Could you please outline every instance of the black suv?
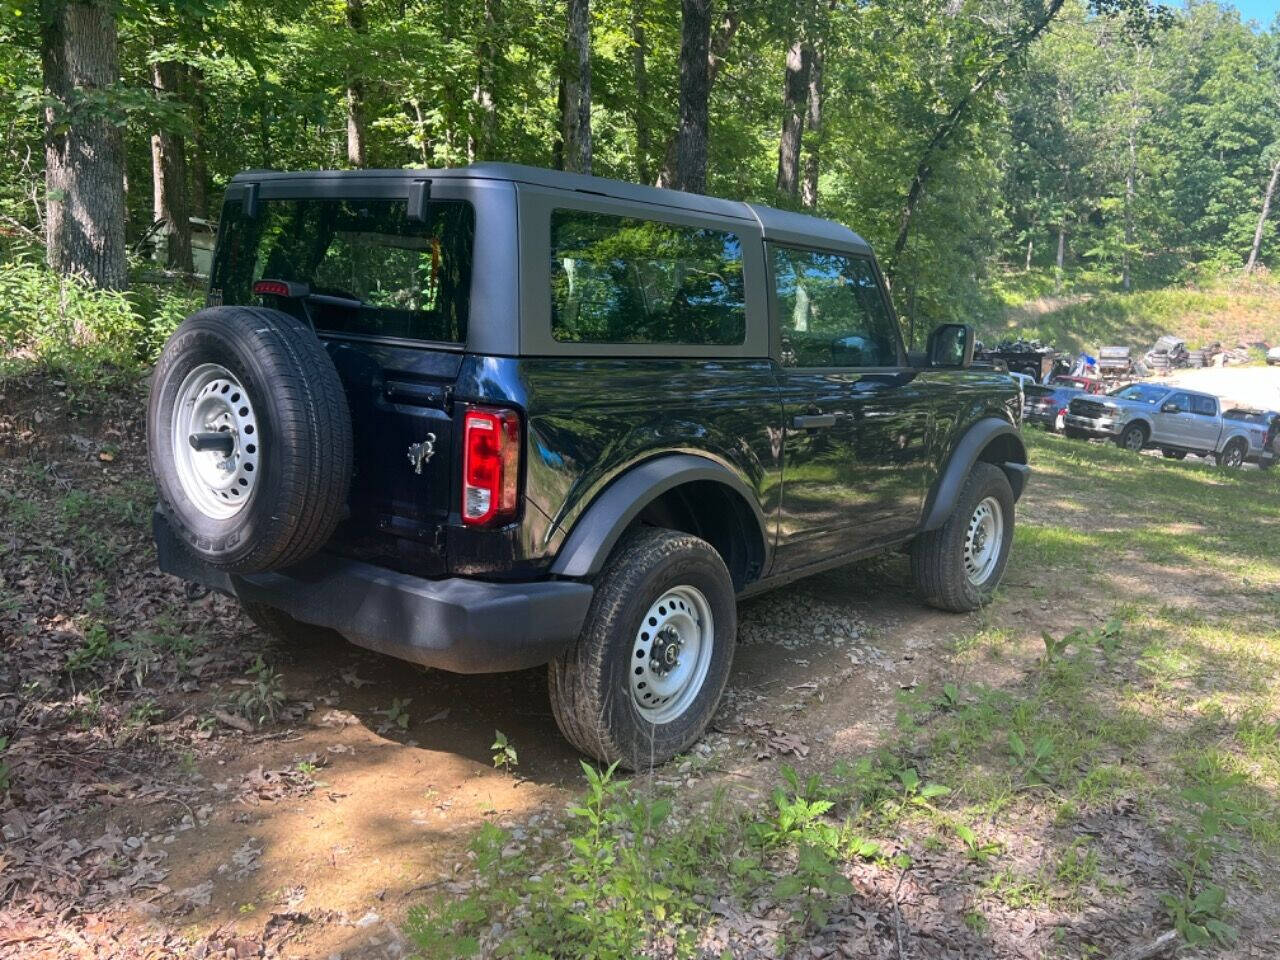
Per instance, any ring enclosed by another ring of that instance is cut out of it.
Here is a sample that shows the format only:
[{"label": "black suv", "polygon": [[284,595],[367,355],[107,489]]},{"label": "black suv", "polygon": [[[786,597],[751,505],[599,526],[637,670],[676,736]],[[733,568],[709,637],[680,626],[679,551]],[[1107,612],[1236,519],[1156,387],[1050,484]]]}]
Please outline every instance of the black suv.
[{"label": "black suv", "polygon": [[729,674],[736,633],[735,599],[877,552],[906,547],[922,598],[943,610],[968,611],[988,600],[1006,567],[1017,501],[1028,475],[1017,388],[1006,374],[968,369],[974,333],[964,325],[939,327],[924,354],[907,354],[872,249],[854,233],[832,222],[760,206],[518,166],[483,164],[460,169],[239,174],[227,189],[206,308],[186,320],[169,340],[154,374],[149,414],[149,452],[160,495],[154,526],[162,570],[239,597],[250,617],[273,633],[299,637],[327,627],[360,645],[424,665],[460,672],[503,671],[548,664],[551,704],[564,735],[586,754],[634,768],[662,761],[692,744],[713,714]]}]

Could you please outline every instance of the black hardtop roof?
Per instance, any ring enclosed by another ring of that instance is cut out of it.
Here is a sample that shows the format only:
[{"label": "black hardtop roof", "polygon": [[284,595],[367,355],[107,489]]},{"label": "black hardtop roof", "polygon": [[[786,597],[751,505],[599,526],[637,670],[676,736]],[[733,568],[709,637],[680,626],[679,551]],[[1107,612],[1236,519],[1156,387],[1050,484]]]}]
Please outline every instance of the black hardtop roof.
[{"label": "black hardtop roof", "polygon": [[848,228],[833,221],[761,205],[630,183],[618,180],[507,163],[486,162],[453,168],[431,169],[424,168],[412,169],[282,171],[248,170],[234,176],[231,184],[286,180],[362,180],[482,179],[500,180],[605,196],[614,199],[662,205],[693,212],[743,220],[758,220],[766,238],[797,244],[830,245],[870,253],[870,247],[864,239]]}]

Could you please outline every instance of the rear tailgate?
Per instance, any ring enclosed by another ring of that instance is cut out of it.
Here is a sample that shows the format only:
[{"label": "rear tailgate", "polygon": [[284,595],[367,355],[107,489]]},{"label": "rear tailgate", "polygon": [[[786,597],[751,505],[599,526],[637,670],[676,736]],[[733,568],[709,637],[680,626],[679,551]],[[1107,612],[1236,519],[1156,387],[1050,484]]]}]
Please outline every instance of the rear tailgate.
[{"label": "rear tailgate", "polygon": [[446,571],[444,526],[454,502],[453,419],[448,411],[451,391],[462,361],[462,353],[350,342],[326,338],[326,344],[346,388],[354,424],[354,463],[350,518],[340,527],[331,546],[335,552],[423,576],[443,575]]}]

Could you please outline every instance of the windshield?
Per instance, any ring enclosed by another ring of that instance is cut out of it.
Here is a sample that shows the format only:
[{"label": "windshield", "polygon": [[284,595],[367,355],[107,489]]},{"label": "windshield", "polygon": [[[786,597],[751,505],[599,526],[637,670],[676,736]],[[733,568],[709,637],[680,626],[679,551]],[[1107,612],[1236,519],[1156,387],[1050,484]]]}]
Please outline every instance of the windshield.
[{"label": "windshield", "polygon": [[1148,405],[1154,406],[1171,391],[1166,387],[1161,387],[1148,384],[1132,384],[1110,394],[1119,399],[1138,402]]},{"label": "windshield", "polygon": [[[309,285],[306,310],[319,331],[461,343],[466,339],[474,230],[474,210],[463,201],[429,201],[422,221],[408,219],[404,200],[301,199],[260,201],[257,216],[246,217],[242,203],[234,199],[225,205],[221,235],[211,280],[210,299],[212,303],[253,304],[261,302],[253,292],[254,282],[266,279]],[[300,313],[302,306],[269,297],[262,302]]]}]

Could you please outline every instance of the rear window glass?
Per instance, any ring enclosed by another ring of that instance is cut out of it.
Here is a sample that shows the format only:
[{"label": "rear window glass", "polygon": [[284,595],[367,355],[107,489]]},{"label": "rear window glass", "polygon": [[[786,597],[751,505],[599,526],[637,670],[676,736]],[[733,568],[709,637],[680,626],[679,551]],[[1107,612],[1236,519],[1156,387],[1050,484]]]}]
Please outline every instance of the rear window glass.
[{"label": "rear window glass", "polygon": [[408,220],[404,200],[309,199],[260,201],[257,217],[246,217],[241,202],[229,201],[224,208],[222,233],[211,280],[211,301],[232,304],[266,303],[302,315],[302,304],[255,296],[252,285],[260,279],[281,280],[310,286],[305,308],[318,329],[331,332],[443,342],[464,343],[466,336],[475,225],[472,205],[462,201],[430,201],[426,205],[425,221]]},{"label": "rear window glass", "polygon": [[741,345],[745,336],[745,307],[741,242],[736,233],[587,211],[556,209],[551,216],[551,264],[552,333],[557,341],[575,343],[712,345]]}]

